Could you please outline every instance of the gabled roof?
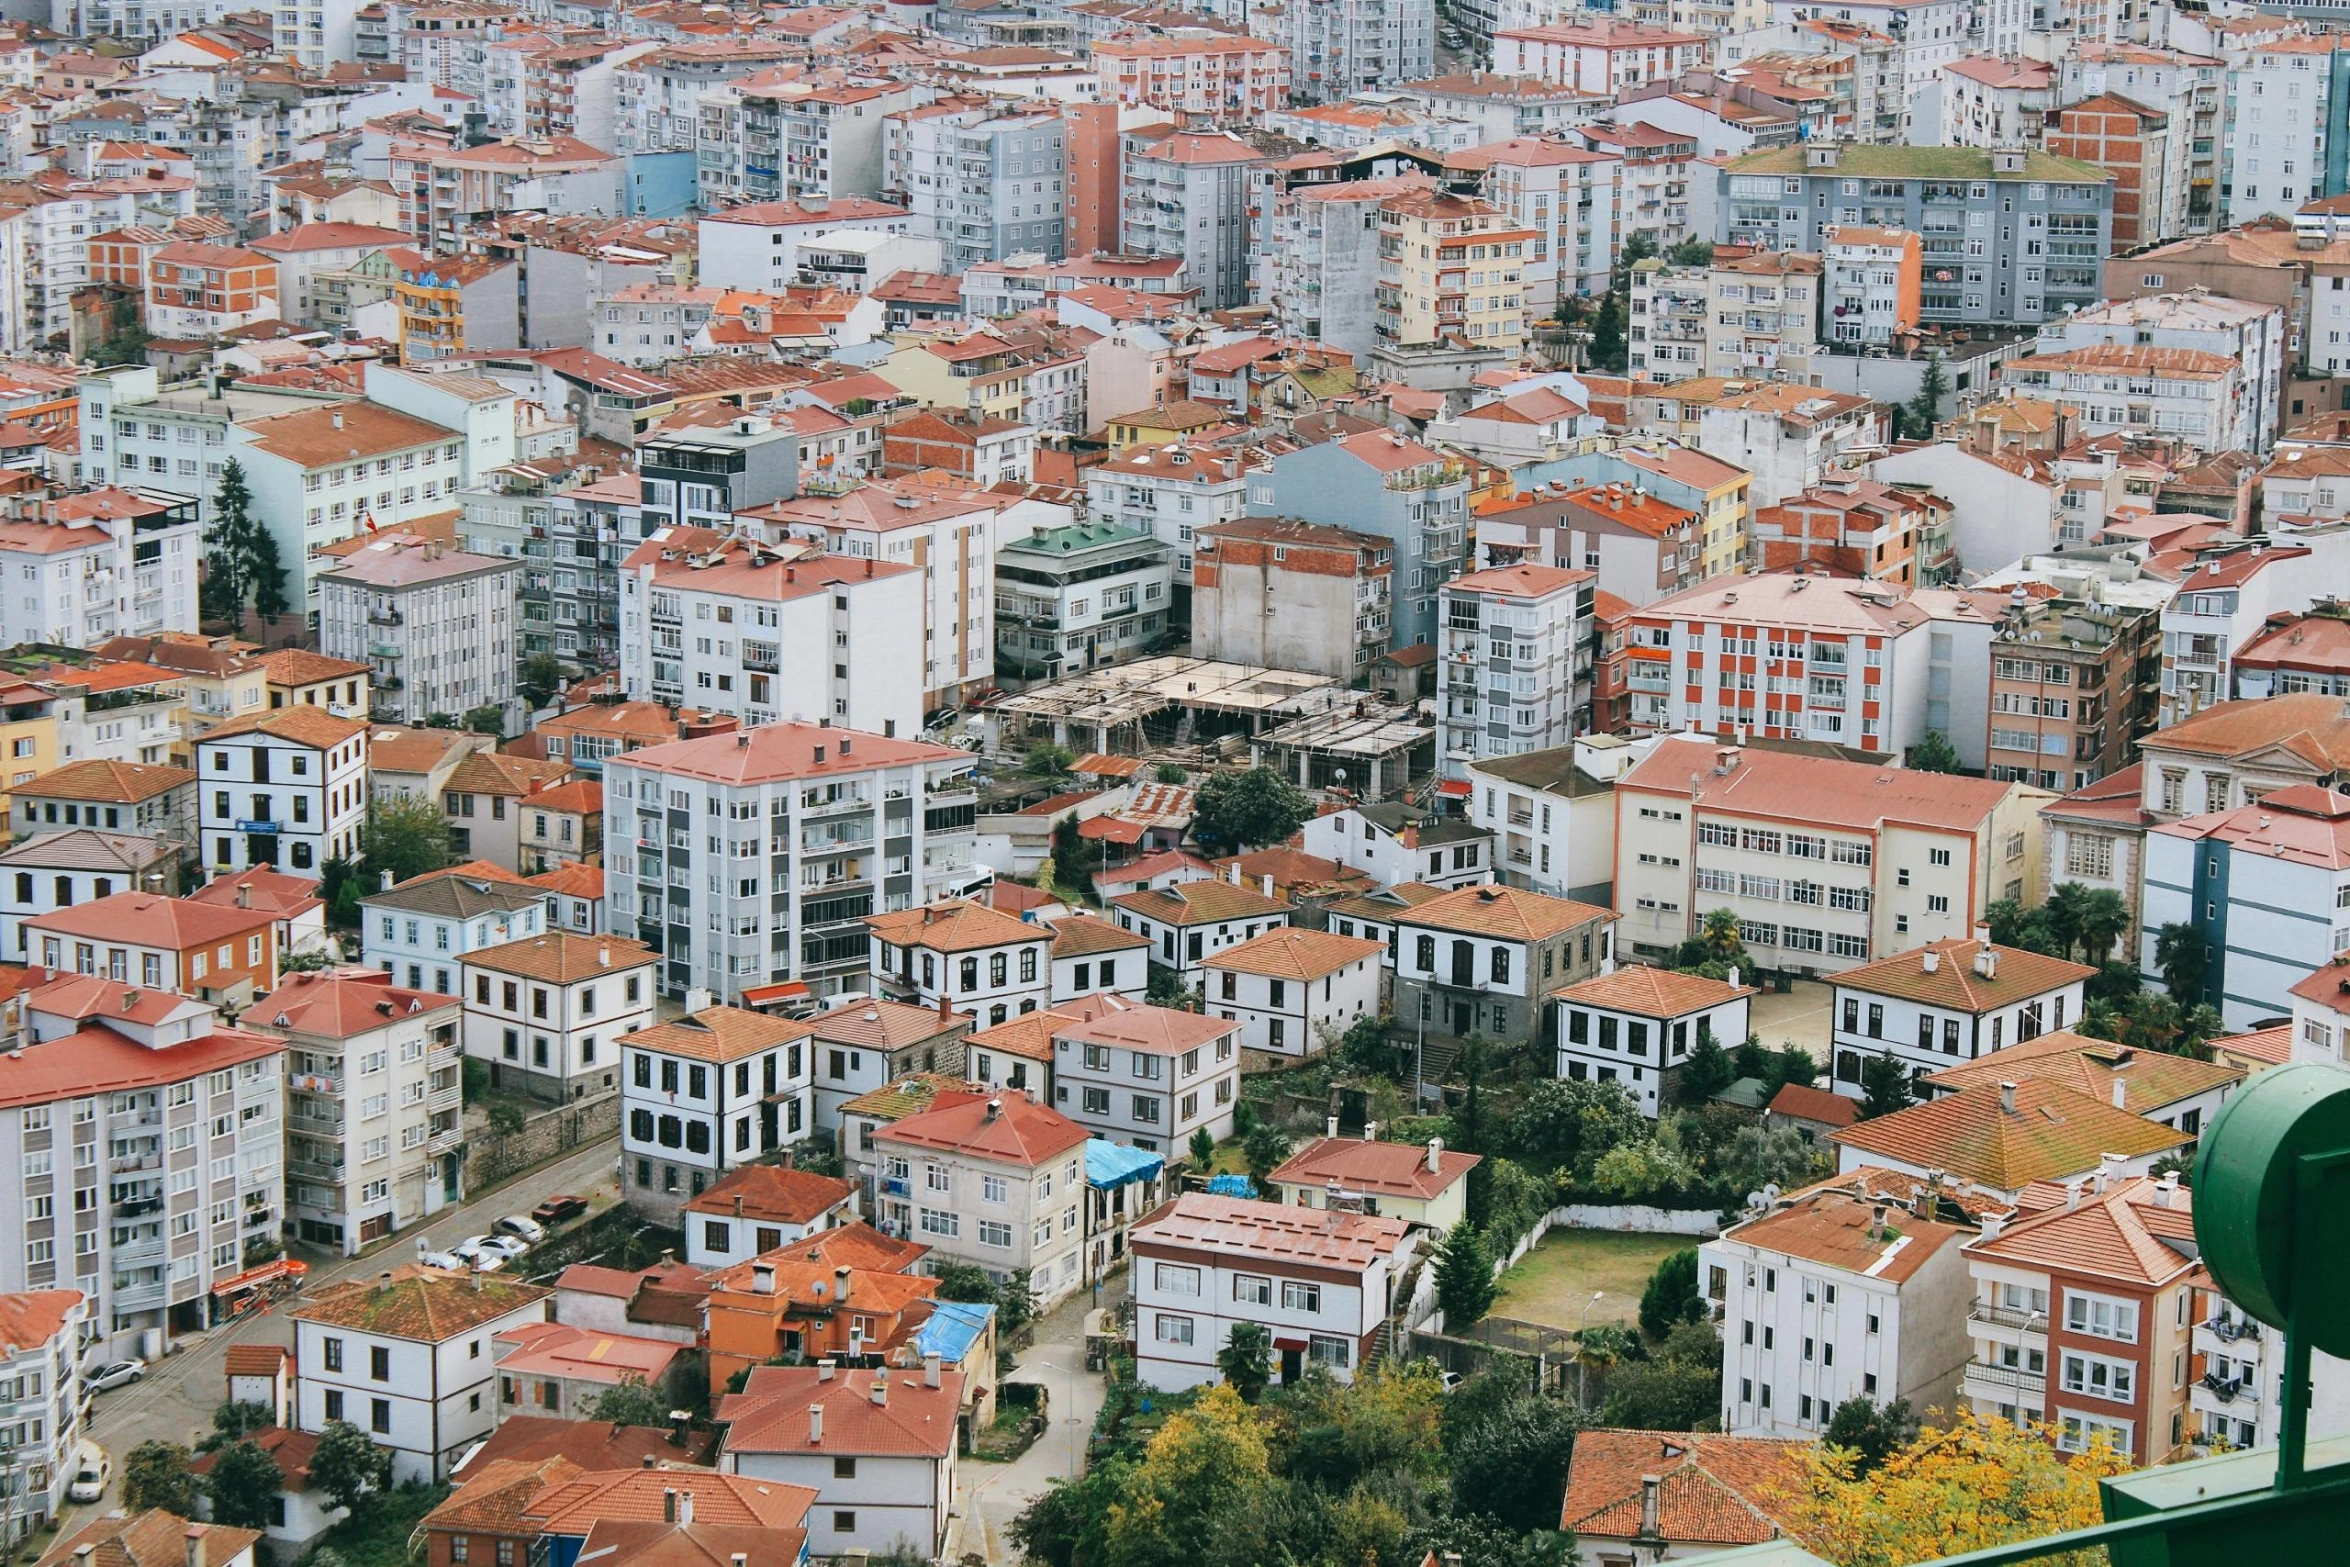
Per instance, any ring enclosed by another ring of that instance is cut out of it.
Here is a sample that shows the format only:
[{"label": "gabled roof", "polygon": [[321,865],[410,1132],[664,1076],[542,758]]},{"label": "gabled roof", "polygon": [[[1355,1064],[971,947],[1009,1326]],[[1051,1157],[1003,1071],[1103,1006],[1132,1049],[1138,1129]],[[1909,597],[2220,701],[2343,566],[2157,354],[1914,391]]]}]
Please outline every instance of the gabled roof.
[{"label": "gabled roof", "polygon": [[195,773],[172,766],[90,759],[66,764],[12,789],[13,796],[126,804],[140,803],[197,781]]},{"label": "gabled roof", "polygon": [[1824,1188],[1812,1190],[1768,1213],[1734,1226],[1720,1238],[1849,1273],[1899,1284],[1914,1276],[1943,1246],[1971,1238],[1974,1229],[1902,1211],[1896,1225],[1879,1224],[1885,1206],[1851,1190]]},{"label": "gabled roof", "polygon": [[158,1507],[126,1517],[117,1513],[98,1520],[54,1545],[41,1559],[41,1567],[176,1567],[186,1567],[193,1553],[188,1536],[198,1535],[207,1561],[226,1564],[262,1541],[261,1531],[216,1524],[195,1523]]},{"label": "gabled roof", "polygon": [[719,1004],[623,1035],[617,1044],[720,1064],[724,1064],[810,1037],[817,1031],[812,1021],[798,1020]]},{"label": "gabled roof", "polygon": [[1632,965],[1550,992],[1552,999],[1657,1018],[1674,1018],[1758,993],[1756,988],[1643,965]]},{"label": "gabled roof", "polygon": [[1161,924],[1182,926],[1262,918],[1287,914],[1287,905],[1252,889],[1213,879],[1202,879],[1155,890],[1145,889],[1121,894],[1109,900],[1115,905]]},{"label": "gabled roof", "polygon": [[232,719],[210,729],[196,739],[199,747],[247,734],[256,733],[291,740],[324,751],[366,731],[368,725],[361,719],[337,717],[318,705],[298,704],[262,711]]},{"label": "gabled roof", "polygon": [[1671,1542],[1717,1548],[1758,1544],[1780,1536],[1787,1505],[1781,1497],[1799,1484],[1811,1442],[1789,1439],[1621,1429],[1588,1430],[1577,1437],[1561,1512],[1560,1529],[1582,1536],[1624,1540],[1642,1536],[1645,1478],[1661,1478],[1656,1532]]},{"label": "gabled roof", "polygon": [[[535,1527],[525,1519],[529,1506],[543,1489],[583,1477],[588,1470],[565,1454],[493,1456],[479,1450],[465,1461],[461,1486],[425,1516],[419,1527],[435,1531],[469,1530],[493,1534],[535,1535]],[[565,1421],[567,1427],[580,1431],[585,1423]],[[502,1425],[492,1440],[508,1428]]]},{"label": "gabled roof", "polygon": [[2141,1287],[2163,1283],[2198,1266],[2189,1189],[2144,1176],[2116,1181],[2102,1190],[2030,1193],[2046,1205],[2002,1226],[1999,1234],[1976,1241],[1965,1249],[1968,1258],[2009,1265],[2089,1274]]},{"label": "gabled roof", "polygon": [[945,954],[1051,940],[1050,930],[971,899],[949,899],[918,908],[866,916],[865,922],[876,940],[895,946],[924,948]]},{"label": "gabled roof", "polygon": [[1128,1004],[1100,1011],[1090,1018],[1057,1031],[1056,1039],[1105,1044],[1143,1053],[1166,1055],[1181,1054],[1229,1034],[1237,1034],[1242,1026],[1236,1021],[1161,1006]]},{"label": "gabled roof", "polygon": [[285,976],[274,991],[256,1000],[239,1019],[245,1026],[332,1039],[346,1039],[388,1026],[399,1019],[462,1006],[459,996],[411,990],[391,985],[389,973],[380,971],[302,972]]},{"label": "gabled roof", "polygon": [[487,1274],[459,1275],[446,1271],[410,1266],[394,1270],[388,1287],[372,1276],[312,1287],[305,1302],[290,1312],[295,1318],[382,1336],[434,1343],[446,1341],[518,1311],[539,1307],[552,1298],[553,1290]]},{"label": "gabled roof", "polygon": [[616,1426],[542,1416],[511,1414],[468,1457],[458,1475],[470,1487],[480,1466],[493,1461],[520,1460],[534,1463],[560,1456],[582,1471],[642,1468],[647,1458],[664,1465],[687,1464],[701,1466],[715,1462],[716,1432],[688,1430],[681,1435],[665,1427]]},{"label": "gabled roof", "polygon": [[[1836,986],[1899,998],[1947,1010],[1981,1014],[2087,981],[2097,970],[2078,963],[2028,950],[1954,937],[1880,959],[1834,976]],[[1986,952],[1990,953],[1992,973],[1985,975],[1979,967]]]},{"label": "gabled roof", "polygon": [[818,1492],[784,1482],[690,1468],[618,1471],[586,1475],[541,1490],[528,1504],[525,1515],[546,1535],[581,1537],[601,1522],[661,1522],[678,1497],[690,1492],[695,1524],[792,1530],[801,1526]]},{"label": "gabled roof", "polygon": [[1285,980],[1308,981],[1341,971],[1352,964],[1368,960],[1376,963],[1387,950],[1382,942],[1323,931],[1278,926],[1258,936],[1220,950],[1202,960],[1207,968],[1255,974]]},{"label": "gabled roof", "polygon": [[2142,1050],[2060,1029],[1927,1075],[1926,1082],[1942,1089],[1959,1089],[2033,1077],[2061,1083],[2096,1099],[2143,1117],[2182,1100],[2242,1081],[2242,1068],[2188,1056]]},{"label": "gabled roof", "polygon": [[1269,1181],[1320,1187],[1335,1184],[1348,1192],[1408,1197],[1420,1200],[1432,1200],[1465,1178],[1482,1156],[1443,1149],[1439,1141],[1426,1144],[1392,1142],[1327,1136],[1301,1147],[1271,1173]]},{"label": "gabled roof", "polygon": [[236,909],[147,893],[126,891],[83,904],[28,917],[24,923],[29,929],[173,951],[186,951],[268,928],[275,918],[269,911]]},{"label": "gabled roof", "polygon": [[686,1212],[805,1225],[854,1198],[857,1188],[853,1182],[808,1171],[767,1164],[748,1164],[731,1171],[701,1195],[686,1203]]},{"label": "gabled roof", "polygon": [[[929,1387],[921,1374],[876,1369],[760,1366],[752,1369],[742,1391],[722,1398],[716,1417],[731,1426],[725,1443],[728,1452],[815,1452],[837,1455],[946,1459],[953,1452],[964,1382],[962,1372],[942,1370],[938,1387]],[[810,1408],[823,1408],[821,1432],[812,1440]],[[873,1397],[877,1383],[883,1389],[881,1402]]]},{"label": "gabled roof", "polygon": [[1083,1145],[1088,1135],[1076,1122],[1016,1091],[981,1093],[946,1091],[935,1096],[931,1108],[899,1120],[874,1132],[874,1141],[947,1151],[978,1159],[1035,1168]]},{"label": "gabled roof", "polygon": [[388,889],[365,894],[361,901],[366,906],[460,919],[501,912],[509,913],[543,904],[543,894],[497,868],[493,876],[467,866],[423,874]]},{"label": "gabled roof", "polygon": [[588,935],[561,929],[466,953],[464,965],[552,984],[569,984],[651,966],[659,956],[641,943],[607,935]]},{"label": "gabled roof", "polygon": [[2105,1152],[2135,1158],[2189,1146],[2195,1137],[2120,1110],[2065,1085],[2038,1078],[2025,1078],[2015,1082],[2012,1101],[2005,1083],[1979,1086],[1855,1124],[1831,1135],[1832,1142],[1911,1167],[1939,1169],[1987,1189],[2013,1193],[2035,1180],[2058,1179],[2097,1169]]},{"label": "gabled roof", "polygon": [[1394,917],[1399,923],[1508,940],[1539,941],[1590,922],[1616,920],[1616,914],[1602,907],[1549,896],[1514,887],[1491,883],[1453,889]]},{"label": "gabled roof", "polygon": [[1140,933],[1124,929],[1101,917],[1079,913],[1072,913],[1048,923],[1052,944],[1051,954],[1055,959],[1085,957],[1100,953],[1126,951],[1149,946],[1149,939]]},{"label": "gabled roof", "polygon": [[1411,1227],[1400,1219],[1349,1212],[1302,1208],[1254,1200],[1188,1193],[1167,1202],[1134,1225],[1129,1239],[1138,1251],[1151,1247],[1213,1252],[1254,1262],[1288,1263],[1362,1273],[1381,1257],[1392,1255]]}]

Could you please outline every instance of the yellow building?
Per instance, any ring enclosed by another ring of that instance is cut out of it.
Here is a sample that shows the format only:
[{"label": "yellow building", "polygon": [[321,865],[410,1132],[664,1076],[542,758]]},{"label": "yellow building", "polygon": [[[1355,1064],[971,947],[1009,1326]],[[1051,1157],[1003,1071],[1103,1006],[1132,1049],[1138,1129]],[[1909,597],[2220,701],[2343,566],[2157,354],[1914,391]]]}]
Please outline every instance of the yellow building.
[{"label": "yellow building", "polygon": [[[6,773],[1,776],[10,790],[28,783],[59,766],[59,695],[47,686],[8,677],[0,680],[0,756],[5,758]],[[6,794],[0,792],[0,812],[13,809]]]},{"label": "yellow building", "polygon": [[1681,502],[1700,512],[1704,522],[1703,575],[1709,578],[1745,570],[1751,509],[1751,474],[1743,468],[1687,446],[1659,445],[1621,448],[1616,455],[1631,466],[1686,486],[1686,492],[1702,492],[1702,504],[1692,497]]},{"label": "yellow building", "polygon": [[1110,417],[1103,425],[1112,451],[1120,454],[1138,446],[1155,448],[1170,445],[1232,420],[1231,411],[1198,401],[1184,399]]},{"label": "yellow building", "polygon": [[969,411],[978,416],[1018,420],[1022,418],[1028,363],[1011,345],[983,330],[956,337],[941,335],[906,335],[893,338],[894,350],[889,359],[874,367],[877,374],[925,406]]},{"label": "yellow building", "polygon": [[1379,269],[1375,292],[1375,330],[1382,341],[1399,345],[1430,344],[1445,340],[1517,353],[1526,341],[1528,318],[1522,282],[1524,259],[1536,232],[1516,227],[1504,210],[1484,200],[1429,190],[1391,197],[1379,204]]},{"label": "yellow building", "polygon": [[512,347],[515,341],[516,277],[512,262],[437,256],[416,258],[415,264],[403,265],[392,288],[400,319],[400,363],[428,363],[476,348]]}]

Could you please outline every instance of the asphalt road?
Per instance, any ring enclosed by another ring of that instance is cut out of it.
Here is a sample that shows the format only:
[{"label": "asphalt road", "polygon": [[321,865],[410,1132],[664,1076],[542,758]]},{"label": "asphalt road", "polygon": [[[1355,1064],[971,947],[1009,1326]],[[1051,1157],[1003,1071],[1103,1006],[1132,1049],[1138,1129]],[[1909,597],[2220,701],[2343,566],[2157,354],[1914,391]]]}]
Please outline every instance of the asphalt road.
[{"label": "asphalt road", "polygon": [[1032,1447],[1008,1465],[964,1461],[957,1465],[957,1520],[951,1525],[947,1560],[975,1554],[994,1564],[1019,1560],[1008,1534],[1009,1523],[1035,1498],[1057,1481],[1074,1477],[1083,1467],[1084,1451],[1105,1396],[1105,1378],[1084,1368],[1084,1322],[1095,1301],[1090,1290],[1081,1288],[1038,1322],[1034,1343],[1018,1355],[1017,1368],[1008,1380],[1043,1384],[1046,1390],[1051,1425]]},{"label": "asphalt road", "polygon": [[[212,1412],[227,1399],[223,1357],[232,1343],[277,1343],[291,1348],[294,1332],[282,1313],[301,1300],[297,1294],[270,1314],[254,1314],[202,1334],[181,1336],[178,1351],[151,1368],[143,1381],[94,1396],[86,1432],[115,1458],[118,1475],[102,1502],[70,1508],[65,1516],[68,1531],[76,1518],[100,1517],[119,1503],[121,1457],[141,1441],[159,1439],[191,1446],[211,1429]],[[617,1194],[614,1166],[618,1134],[533,1171],[460,1208],[436,1215],[432,1223],[399,1233],[367,1256],[322,1262],[312,1253],[308,1286],[372,1275],[412,1259],[418,1235],[429,1236],[437,1249],[485,1231],[502,1215],[526,1212],[555,1193]]]}]

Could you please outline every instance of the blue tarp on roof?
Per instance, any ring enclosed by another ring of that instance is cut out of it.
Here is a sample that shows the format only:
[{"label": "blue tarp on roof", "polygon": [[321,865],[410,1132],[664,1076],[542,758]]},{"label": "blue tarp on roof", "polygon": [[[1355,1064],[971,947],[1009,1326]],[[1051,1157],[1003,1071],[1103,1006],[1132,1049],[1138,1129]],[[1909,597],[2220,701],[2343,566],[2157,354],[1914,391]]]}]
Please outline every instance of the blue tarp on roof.
[{"label": "blue tarp on roof", "polygon": [[997,1310],[993,1305],[960,1302],[936,1301],[932,1315],[917,1329],[914,1341],[918,1352],[925,1356],[937,1354],[946,1365],[959,1365],[975,1343],[983,1337]]},{"label": "blue tarp on roof", "polygon": [[1154,1176],[1164,1167],[1164,1159],[1162,1155],[1092,1137],[1085,1145],[1086,1176],[1089,1186],[1101,1189],[1111,1189]]},{"label": "blue tarp on roof", "polygon": [[1211,1177],[1207,1184],[1207,1192],[1211,1195],[1238,1198],[1253,1198],[1256,1194],[1251,1177],[1238,1174],[1228,1174]]}]

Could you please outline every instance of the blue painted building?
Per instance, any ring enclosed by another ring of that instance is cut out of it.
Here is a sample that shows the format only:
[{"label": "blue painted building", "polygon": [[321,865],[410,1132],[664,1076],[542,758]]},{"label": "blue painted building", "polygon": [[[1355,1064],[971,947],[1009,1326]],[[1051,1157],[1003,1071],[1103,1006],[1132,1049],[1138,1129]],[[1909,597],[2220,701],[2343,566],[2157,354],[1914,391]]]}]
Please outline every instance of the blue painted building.
[{"label": "blue painted building", "polygon": [[1251,516],[1278,516],[1351,529],[1389,540],[1393,548],[1392,647],[1434,643],[1438,587],[1466,570],[1469,472],[1465,465],[1404,436],[1374,430],[1276,456],[1267,471],[1249,476],[1246,508]]}]

